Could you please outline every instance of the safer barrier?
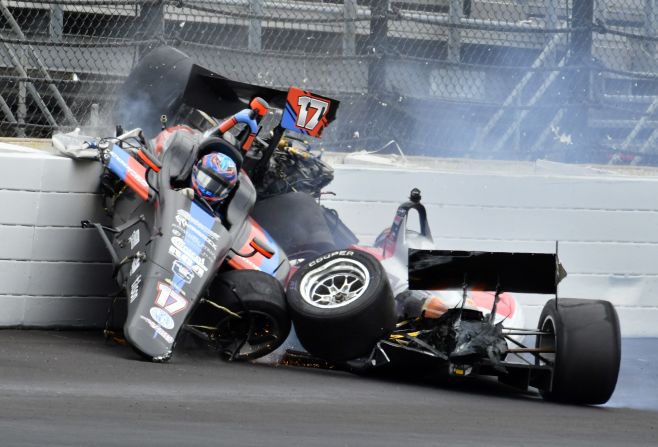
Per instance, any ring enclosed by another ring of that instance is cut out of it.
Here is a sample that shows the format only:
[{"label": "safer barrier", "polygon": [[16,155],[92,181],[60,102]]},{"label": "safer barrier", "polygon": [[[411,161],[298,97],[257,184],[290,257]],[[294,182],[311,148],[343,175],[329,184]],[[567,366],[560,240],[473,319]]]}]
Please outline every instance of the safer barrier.
[{"label": "safer barrier", "polygon": [[[335,154],[329,158],[336,169],[335,179],[328,189],[337,195],[323,204],[337,209],[343,219],[364,242],[372,242],[380,231],[391,224],[397,205],[406,198],[412,186],[421,189],[437,246],[443,249],[552,252],[559,240],[559,255],[569,275],[560,286],[559,292],[562,297],[608,299],[618,307],[624,336],[658,336],[658,231],[658,172],[647,169],[640,171],[629,168],[612,171],[550,163],[484,163],[442,160],[397,159],[393,166],[353,160],[358,157]],[[115,290],[106,252],[94,230],[79,228],[82,219],[106,220],[98,193],[98,167],[94,162],[74,161],[40,152],[22,152],[0,149],[0,326],[100,326],[104,323],[110,294]],[[520,297],[528,318],[535,320],[547,296],[528,295]]]}]

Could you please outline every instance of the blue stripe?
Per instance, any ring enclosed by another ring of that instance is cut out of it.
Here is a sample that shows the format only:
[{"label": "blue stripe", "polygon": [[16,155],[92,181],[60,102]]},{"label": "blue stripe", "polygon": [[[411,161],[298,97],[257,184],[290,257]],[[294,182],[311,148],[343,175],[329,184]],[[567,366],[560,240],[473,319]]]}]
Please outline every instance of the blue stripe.
[{"label": "blue stripe", "polygon": [[127,152],[122,149],[117,145],[114,145],[112,151],[110,161],[108,164],[108,168],[120,178],[120,179],[125,181],[128,165],[129,156]]},{"label": "blue stripe", "polygon": [[299,133],[308,134],[308,131],[301,128],[297,127],[297,117],[289,103],[286,103],[284,112],[281,123],[281,126],[286,129],[292,130]]},{"label": "blue stripe", "polygon": [[[191,206],[189,211],[192,219],[196,220],[203,227],[194,226],[203,233],[209,234],[215,222],[215,218],[194,202],[191,202]],[[186,229],[183,240],[185,244],[196,257],[200,255],[205,244],[205,240],[199,240],[199,236],[188,229]],[[179,291],[187,284],[183,278],[174,273],[172,280],[172,286]],[[188,227],[195,224],[189,223],[188,222]],[[212,266],[206,265],[209,269]]]},{"label": "blue stripe", "polygon": [[[264,258],[260,268],[264,272],[274,276],[274,272],[281,262],[280,250],[275,250],[274,255],[269,259]],[[265,235],[268,243],[271,247],[279,247],[275,240],[273,239],[265,229],[262,229]]]}]

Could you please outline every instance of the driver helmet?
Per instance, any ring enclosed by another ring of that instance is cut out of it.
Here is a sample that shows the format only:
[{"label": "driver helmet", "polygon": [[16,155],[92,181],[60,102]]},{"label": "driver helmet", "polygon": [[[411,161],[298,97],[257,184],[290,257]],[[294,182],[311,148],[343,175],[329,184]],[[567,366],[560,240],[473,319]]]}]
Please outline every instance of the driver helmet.
[{"label": "driver helmet", "polygon": [[192,177],[192,186],[196,193],[211,204],[218,203],[226,198],[237,183],[237,168],[235,162],[228,156],[224,154],[215,152],[204,156],[197,162],[193,168]]}]

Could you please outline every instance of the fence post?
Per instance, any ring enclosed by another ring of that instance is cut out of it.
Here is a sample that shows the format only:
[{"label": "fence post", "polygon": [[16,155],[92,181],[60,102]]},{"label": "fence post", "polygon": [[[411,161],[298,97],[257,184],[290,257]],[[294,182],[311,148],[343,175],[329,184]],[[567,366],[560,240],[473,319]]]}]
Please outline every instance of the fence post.
[{"label": "fence post", "polygon": [[[27,85],[25,81],[21,80],[18,84],[17,107],[16,116],[18,124],[17,131],[17,137],[26,137],[26,130],[24,126],[26,122],[25,120],[27,115]],[[24,51],[21,47],[18,54],[21,63],[26,67],[27,63],[26,56]]]},{"label": "fence post", "polygon": [[[160,0],[152,2],[146,2],[141,4],[139,14],[139,23],[141,23],[141,32],[137,33],[138,40],[158,40],[164,44],[165,42],[165,4],[164,0]],[[155,45],[151,43],[149,44],[143,44],[139,45],[139,54],[141,58],[152,49]]]},{"label": "fence post", "polygon": [[248,44],[248,49],[254,51],[260,51],[262,46],[262,25],[261,18],[263,15],[263,0],[250,0],[249,5],[250,14],[252,14],[256,17],[249,19]]},{"label": "fence post", "polygon": [[62,6],[57,4],[52,4],[50,7],[49,34],[52,40],[58,42],[62,40],[63,30],[64,26],[63,21],[64,16]]},{"label": "fence post", "polygon": [[[560,28],[559,15],[560,0],[548,0],[546,7],[546,19],[545,28],[554,30]],[[554,64],[558,62],[558,54],[556,49],[550,59],[550,64]],[[547,33],[547,43],[555,36],[553,34]]]},{"label": "fence post", "polygon": [[[655,37],[658,30],[658,5],[656,0],[645,0],[644,9],[645,20],[644,27],[645,35],[651,37]],[[655,56],[656,52],[656,42],[651,40],[646,40],[643,45],[645,52],[650,55]]]},{"label": "fence post", "polygon": [[461,32],[458,26],[461,22],[463,11],[463,0],[450,0],[449,9],[449,16],[450,24],[454,26],[449,28],[448,35],[448,61],[455,63],[460,61],[461,37]]},{"label": "fence post", "polygon": [[590,69],[592,57],[593,10],[594,0],[573,0],[572,9],[572,27],[570,47],[570,56],[568,64],[570,84],[569,93],[570,102],[565,122],[568,126],[568,130],[571,135],[575,150],[573,161],[586,161],[585,149],[590,145],[590,133],[588,127],[588,114],[590,95]]},{"label": "fence post", "polygon": [[368,93],[371,95],[376,95],[384,90],[386,63],[385,58],[386,54],[386,42],[388,30],[388,19],[387,15],[389,0],[370,0],[371,15],[370,26],[370,39],[369,52],[370,60],[368,76]]},{"label": "fence post", "polygon": [[356,52],[356,24],[353,20],[357,18],[357,0],[344,0],[344,16],[345,20],[343,34],[343,56],[349,56],[347,57],[355,56]]}]

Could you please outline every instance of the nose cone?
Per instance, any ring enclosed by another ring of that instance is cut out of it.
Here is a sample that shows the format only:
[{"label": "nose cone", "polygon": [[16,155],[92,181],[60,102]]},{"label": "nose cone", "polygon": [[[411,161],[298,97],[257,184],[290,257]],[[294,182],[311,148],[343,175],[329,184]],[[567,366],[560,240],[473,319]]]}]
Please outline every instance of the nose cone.
[{"label": "nose cone", "polygon": [[142,315],[136,315],[135,317],[127,321],[124,327],[124,335],[126,339],[135,350],[143,357],[151,361],[158,362],[163,362],[169,360],[172,355],[174,341],[174,337],[159,324],[149,317]]}]

